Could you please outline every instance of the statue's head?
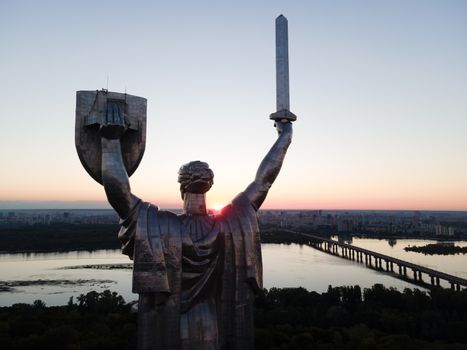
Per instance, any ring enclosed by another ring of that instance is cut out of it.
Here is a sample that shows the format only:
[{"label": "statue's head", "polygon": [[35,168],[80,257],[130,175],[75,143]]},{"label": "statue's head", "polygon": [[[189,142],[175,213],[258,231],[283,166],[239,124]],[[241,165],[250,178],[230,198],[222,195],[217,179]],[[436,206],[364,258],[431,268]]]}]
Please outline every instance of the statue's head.
[{"label": "statue's head", "polygon": [[180,184],[180,188],[182,199],[184,198],[184,194],[187,192],[198,194],[202,194],[207,192],[210,189],[214,182],[213,183],[214,174],[207,163],[199,161],[193,161],[183,165],[179,170],[178,175],[178,181]]}]

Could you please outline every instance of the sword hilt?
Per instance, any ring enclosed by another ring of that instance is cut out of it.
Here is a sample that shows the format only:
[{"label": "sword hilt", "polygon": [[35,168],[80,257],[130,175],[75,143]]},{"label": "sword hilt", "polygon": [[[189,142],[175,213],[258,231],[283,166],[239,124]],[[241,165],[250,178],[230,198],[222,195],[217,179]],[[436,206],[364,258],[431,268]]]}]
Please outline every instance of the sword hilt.
[{"label": "sword hilt", "polygon": [[270,117],[270,119],[275,121],[278,122],[278,121],[283,122],[292,122],[297,120],[297,118],[295,114],[286,109],[283,109],[281,110],[271,114]]}]

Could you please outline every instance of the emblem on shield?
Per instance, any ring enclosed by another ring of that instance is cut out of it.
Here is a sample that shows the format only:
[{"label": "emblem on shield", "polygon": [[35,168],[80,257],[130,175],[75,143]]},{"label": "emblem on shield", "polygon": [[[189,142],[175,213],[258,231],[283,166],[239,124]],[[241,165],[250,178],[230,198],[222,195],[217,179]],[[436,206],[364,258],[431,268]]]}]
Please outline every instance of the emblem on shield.
[{"label": "emblem on shield", "polygon": [[111,92],[106,90],[96,90],[94,91],[77,91],[76,98],[75,145],[81,162],[85,169],[93,179],[102,184],[101,167],[101,137],[99,133],[100,125],[104,123],[108,105],[113,104],[118,104],[124,113],[125,118],[129,124],[128,130],[124,134],[121,139],[121,145],[123,161],[129,177],[133,174],[137,168],[143,156],[146,140],[146,124],[147,102],[145,98],[130,95],[122,93]]}]

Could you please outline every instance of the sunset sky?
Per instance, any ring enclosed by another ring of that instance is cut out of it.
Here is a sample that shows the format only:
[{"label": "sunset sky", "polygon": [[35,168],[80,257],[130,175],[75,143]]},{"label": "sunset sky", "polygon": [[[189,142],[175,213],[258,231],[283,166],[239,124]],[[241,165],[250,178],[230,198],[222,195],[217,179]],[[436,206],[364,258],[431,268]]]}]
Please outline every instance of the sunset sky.
[{"label": "sunset sky", "polygon": [[135,194],[164,208],[181,207],[177,173],[180,164],[199,159],[209,163],[215,174],[215,183],[208,195],[208,205],[212,207],[227,203],[253,180],[258,165],[276,138],[276,133],[268,117],[275,109],[274,20],[281,13],[289,19],[290,90],[291,110],[299,117],[294,126],[294,139],[281,172],[262,208],[331,209],[400,209],[467,210],[467,1],[458,1],[362,1],[47,1],[1,0],[0,6],[0,157],[2,164],[0,179],[0,209],[18,207],[18,201],[27,201],[32,207],[51,206],[86,207],[93,201],[106,206],[104,190],[84,172],[74,146],[75,91],[106,88],[109,78],[109,89],[148,98],[146,151],[140,166],[130,180]]}]

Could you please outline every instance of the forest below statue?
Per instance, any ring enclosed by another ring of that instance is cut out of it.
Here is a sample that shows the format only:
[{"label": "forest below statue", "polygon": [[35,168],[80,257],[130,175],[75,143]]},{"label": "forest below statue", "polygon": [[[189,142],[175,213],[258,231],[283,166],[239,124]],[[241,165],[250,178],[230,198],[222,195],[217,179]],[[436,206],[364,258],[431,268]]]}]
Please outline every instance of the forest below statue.
[{"label": "forest below statue", "polygon": [[[467,345],[467,291],[459,292],[437,289],[427,293],[418,290],[407,289],[402,292],[379,285],[375,285],[370,289],[361,290],[360,286],[346,287],[330,287],[326,293],[309,292],[302,288],[273,289],[267,290],[256,299],[255,317],[256,321],[255,346],[256,350],[318,349],[465,349]],[[70,300],[67,306],[49,307],[39,300],[32,305],[21,304],[0,308],[0,336],[3,348],[15,350],[36,348],[49,349],[136,349],[136,315],[120,296],[108,290],[101,293],[91,292]]]}]

